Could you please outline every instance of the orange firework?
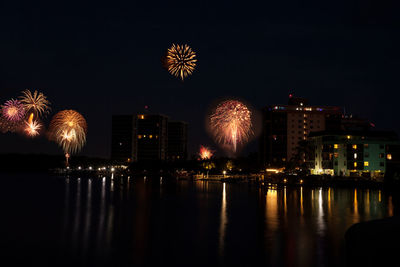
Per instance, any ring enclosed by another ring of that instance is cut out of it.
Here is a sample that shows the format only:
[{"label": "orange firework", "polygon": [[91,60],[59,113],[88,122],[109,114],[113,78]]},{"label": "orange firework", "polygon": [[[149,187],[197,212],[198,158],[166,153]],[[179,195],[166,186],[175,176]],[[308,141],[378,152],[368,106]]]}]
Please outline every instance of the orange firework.
[{"label": "orange firework", "polygon": [[65,154],[72,154],[79,151],[82,148],[86,141],[87,126],[86,121],[83,116],[79,113],[73,110],[64,110],[57,113],[52,119],[49,128],[49,138],[54,141],[58,143],[63,149]]},{"label": "orange firework", "polygon": [[252,130],[251,113],[247,106],[241,102],[236,100],[228,100],[219,104],[212,115],[210,117],[210,128],[215,141],[225,147],[229,147],[235,154],[238,144],[245,144],[249,139],[252,134]]},{"label": "orange firework", "polygon": [[164,65],[169,72],[173,75],[177,77],[182,79],[182,80],[193,73],[197,61],[195,52],[193,51],[191,47],[186,44],[184,45],[177,45],[173,44],[167,51],[164,61]]},{"label": "orange firework", "polygon": [[205,160],[210,159],[213,155],[213,151],[207,147],[201,146],[200,147],[199,155],[201,160]]}]

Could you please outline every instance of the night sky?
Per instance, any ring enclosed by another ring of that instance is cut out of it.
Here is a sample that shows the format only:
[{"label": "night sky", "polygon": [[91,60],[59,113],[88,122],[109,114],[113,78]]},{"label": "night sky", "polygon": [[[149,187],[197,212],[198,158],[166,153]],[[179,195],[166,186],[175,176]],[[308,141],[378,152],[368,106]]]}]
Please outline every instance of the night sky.
[{"label": "night sky", "polygon": [[[310,104],[343,106],[347,112],[369,119],[380,129],[391,129],[400,133],[398,78],[399,74],[399,32],[400,21],[398,1],[373,1],[367,0],[349,1],[310,1],[306,4],[293,1],[202,1],[197,3],[169,1],[137,3],[133,1],[96,1],[89,4],[55,1],[1,1],[0,9],[0,99],[2,103],[12,97],[17,97],[24,88],[39,89],[47,95],[52,104],[52,115],[63,109],[74,109],[83,114],[89,123],[87,144],[80,154],[92,156],[110,157],[111,114],[129,114],[141,111],[146,104],[152,112],[165,114],[176,120],[183,120],[189,123],[189,152],[193,153],[202,144],[216,147],[208,136],[204,126],[204,118],[211,103],[221,98],[234,97],[245,100],[257,109],[269,104],[286,104],[288,92],[310,99]],[[169,74],[161,65],[161,58],[171,43],[188,43],[197,54],[198,64],[194,74],[183,82]],[[31,139],[9,133],[0,135],[0,153],[42,153],[61,154],[62,150],[42,137]],[[254,142],[250,147],[257,148]]]}]

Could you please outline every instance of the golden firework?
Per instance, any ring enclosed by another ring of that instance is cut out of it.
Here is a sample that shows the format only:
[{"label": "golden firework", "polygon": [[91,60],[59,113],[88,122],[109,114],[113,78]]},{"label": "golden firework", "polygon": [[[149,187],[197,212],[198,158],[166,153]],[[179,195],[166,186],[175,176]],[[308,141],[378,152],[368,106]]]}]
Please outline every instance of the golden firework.
[{"label": "golden firework", "polygon": [[31,119],[25,122],[25,128],[24,130],[28,136],[33,137],[39,134],[39,130],[41,129],[42,125],[37,121],[31,120]]},{"label": "golden firework", "polygon": [[50,140],[54,141],[60,145],[63,149],[65,154],[72,154],[79,151],[82,148],[86,141],[87,126],[86,121],[83,116],[79,113],[73,110],[64,110],[57,113],[52,119],[49,128],[49,136]]},{"label": "golden firework", "polygon": [[32,93],[31,91],[27,89],[22,92],[23,95],[20,97],[20,101],[23,105],[26,111],[31,112],[35,112],[37,116],[41,116],[49,113],[50,109],[49,104],[50,106],[50,102],[46,99],[48,98],[42,93],[36,90]]},{"label": "golden firework", "polygon": [[252,128],[251,113],[247,106],[239,101],[235,100],[227,100],[220,103],[210,117],[210,127],[212,131],[212,134],[217,143],[218,143],[225,147],[230,147],[230,150],[236,153],[238,143],[239,144],[244,145],[249,139],[252,134]]},{"label": "golden firework", "polygon": [[197,60],[196,55],[192,48],[186,44],[184,45],[177,45],[173,44],[167,51],[165,58],[165,63],[164,61],[165,66],[170,73],[175,76],[182,79],[182,81],[188,76],[192,74],[195,68]]}]

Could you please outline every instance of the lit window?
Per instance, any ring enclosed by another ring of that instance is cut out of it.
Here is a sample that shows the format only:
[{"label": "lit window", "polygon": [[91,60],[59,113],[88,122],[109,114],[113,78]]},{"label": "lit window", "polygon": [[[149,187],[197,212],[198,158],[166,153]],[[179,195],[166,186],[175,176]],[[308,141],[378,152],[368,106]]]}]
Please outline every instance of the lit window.
[{"label": "lit window", "polygon": [[153,137],[153,135],[149,135],[149,138],[152,139]]},{"label": "lit window", "polygon": [[357,149],[357,145],[355,143],[352,147],[353,149]]},{"label": "lit window", "polygon": [[367,161],[365,161],[364,164],[364,166],[369,166],[369,162]]},{"label": "lit window", "polygon": [[155,138],[158,139],[158,135],[156,135]]},{"label": "lit window", "polygon": [[357,159],[357,153],[354,153],[354,159]]},{"label": "lit window", "polygon": [[354,162],[353,166],[356,167],[357,167],[357,162]]},{"label": "lit window", "polygon": [[351,139],[351,135],[350,137],[348,134],[347,139]]},{"label": "lit window", "polygon": [[146,138],[146,135],[143,135],[143,138]]},{"label": "lit window", "polygon": [[144,119],[144,115],[138,115],[139,120],[140,119]]},{"label": "lit window", "polygon": [[338,149],[338,144],[334,144],[334,149]]},{"label": "lit window", "polygon": [[142,139],[142,135],[138,135],[138,139]]},{"label": "lit window", "polygon": [[392,160],[392,155],[391,154],[387,154],[387,158],[388,160]]}]

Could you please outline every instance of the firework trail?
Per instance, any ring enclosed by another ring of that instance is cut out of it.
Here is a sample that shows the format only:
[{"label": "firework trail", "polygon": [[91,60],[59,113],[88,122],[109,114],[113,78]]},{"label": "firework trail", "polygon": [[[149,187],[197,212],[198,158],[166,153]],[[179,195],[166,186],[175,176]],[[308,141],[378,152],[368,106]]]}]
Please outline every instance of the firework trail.
[{"label": "firework trail", "polygon": [[22,92],[23,95],[20,97],[20,101],[23,105],[26,111],[29,112],[35,113],[36,116],[42,116],[49,113],[50,111],[50,106],[49,108],[50,103],[47,99],[47,98],[43,93],[39,92],[36,90],[32,93],[31,91],[27,89]]},{"label": "firework trail", "polygon": [[199,155],[201,160],[205,160],[210,159],[213,155],[213,151],[207,147],[201,145],[200,148]]},{"label": "firework trail", "polygon": [[18,122],[22,120],[25,116],[25,110],[23,104],[18,100],[11,99],[11,100],[6,101],[4,105],[2,107],[2,114],[4,118],[11,122]]},{"label": "firework trail", "polygon": [[186,44],[184,45],[177,45],[173,44],[167,51],[166,55],[164,59],[164,67],[173,75],[183,80],[185,78],[193,73],[197,61],[195,52],[193,51],[191,47]]},{"label": "firework trail", "polygon": [[55,141],[58,145],[62,147],[65,154],[72,154],[79,151],[82,148],[86,141],[87,126],[86,121],[83,116],[79,113],[73,110],[65,110],[57,113],[52,119],[49,128],[49,136],[50,140]]},{"label": "firework trail", "polygon": [[238,144],[245,144],[249,139],[252,134],[252,130],[251,113],[245,104],[235,100],[228,100],[219,104],[212,115],[210,117],[210,128],[213,136],[216,142],[224,146],[229,146],[234,153],[236,152]]}]

